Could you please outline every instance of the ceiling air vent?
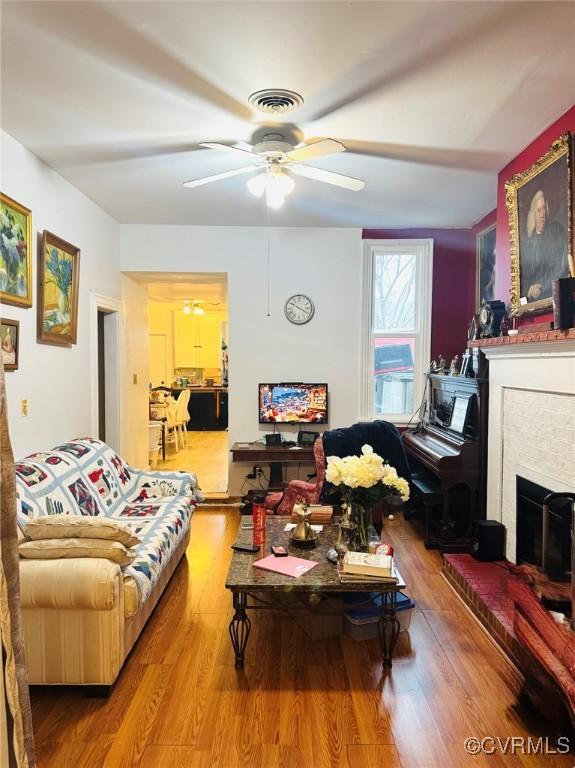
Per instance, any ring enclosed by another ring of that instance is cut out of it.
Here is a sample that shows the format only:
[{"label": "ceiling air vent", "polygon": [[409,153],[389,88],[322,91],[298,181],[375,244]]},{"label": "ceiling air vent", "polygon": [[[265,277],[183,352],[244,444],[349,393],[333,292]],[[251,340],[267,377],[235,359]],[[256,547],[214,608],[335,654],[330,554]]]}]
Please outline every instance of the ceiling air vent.
[{"label": "ceiling air vent", "polygon": [[303,97],[295,92],[281,89],[266,89],[253,93],[249,98],[249,103],[263,113],[275,115],[282,115],[293,111],[303,104]]}]

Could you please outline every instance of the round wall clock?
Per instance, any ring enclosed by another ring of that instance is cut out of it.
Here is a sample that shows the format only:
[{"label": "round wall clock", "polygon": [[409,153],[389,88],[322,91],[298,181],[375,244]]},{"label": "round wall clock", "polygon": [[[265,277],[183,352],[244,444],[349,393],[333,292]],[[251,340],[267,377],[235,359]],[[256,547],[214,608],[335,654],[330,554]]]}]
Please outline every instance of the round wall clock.
[{"label": "round wall clock", "polygon": [[285,315],[288,320],[294,324],[302,325],[308,322],[312,319],[315,310],[313,302],[308,296],[301,294],[295,294],[287,299],[284,308]]}]

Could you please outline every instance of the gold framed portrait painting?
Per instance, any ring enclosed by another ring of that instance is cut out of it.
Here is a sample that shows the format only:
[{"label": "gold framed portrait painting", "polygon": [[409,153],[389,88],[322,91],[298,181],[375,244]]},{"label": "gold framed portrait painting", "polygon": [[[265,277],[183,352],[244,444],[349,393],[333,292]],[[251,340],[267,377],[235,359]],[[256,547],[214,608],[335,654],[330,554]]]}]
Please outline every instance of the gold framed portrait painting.
[{"label": "gold framed portrait painting", "polygon": [[31,281],[32,239],[31,211],[27,208],[4,194],[0,192],[0,302],[21,307],[28,308],[32,306],[32,285]]},{"label": "gold framed portrait painting", "polygon": [[552,310],[552,282],[562,277],[575,276],[573,232],[573,207],[574,193],[573,170],[573,136],[567,133],[554,142],[549,150],[526,170],[516,175],[505,184],[506,200],[509,215],[511,274],[511,294],[510,299],[512,314],[517,315]]},{"label": "gold framed portrait painting", "polygon": [[44,229],[42,237],[41,250],[39,257],[38,279],[39,283],[38,314],[38,329],[37,338],[38,342],[64,346],[69,346],[76,343],[77,335],[77,326],[80,249]]}]

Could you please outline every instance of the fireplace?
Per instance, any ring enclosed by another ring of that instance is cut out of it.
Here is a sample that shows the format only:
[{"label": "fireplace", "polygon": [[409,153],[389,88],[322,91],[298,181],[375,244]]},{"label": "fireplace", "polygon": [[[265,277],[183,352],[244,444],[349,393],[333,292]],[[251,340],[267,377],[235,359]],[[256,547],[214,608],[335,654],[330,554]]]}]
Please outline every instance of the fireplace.
[{"label": "fireplace", "polygon": [[570,581],[571,575],[571,503],[569,499],[562,499],[551,502],[546,545],[544,552],[543,531],[543,499],[550,491],[546,488],[518,475],[516,481],[516,560],[517,564],[526,563],[543,569],[552,581]]}]

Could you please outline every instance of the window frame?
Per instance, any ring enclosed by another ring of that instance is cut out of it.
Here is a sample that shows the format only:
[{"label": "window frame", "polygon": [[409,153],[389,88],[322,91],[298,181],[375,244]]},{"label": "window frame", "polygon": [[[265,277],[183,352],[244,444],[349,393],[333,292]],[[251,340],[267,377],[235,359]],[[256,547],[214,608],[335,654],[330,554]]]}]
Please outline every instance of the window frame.
[{"label": "window frame", "polygon": [[[406,425],[413,418],[413,414],[375,414],[374,407],[373,342],[374,336],[386,336],[415,338],[417,351],[414,362],[413,395],[414,413],[418,410],[425,391],[425,374],[429,369],[431,349],[431,331],[433,276],[433,238],[423,239],[365,239],[363,245],[362,286],[362,338],[361,361],[362,380],[361,389],[361,419],[367,421],[383,419],[399,426]],[[398,254],[406,253],[416,257],[416,329],[408,331],[393,330],[382,332],[374,331],[373,326],[375,297],[374,290],[375,254],[381,253]]]}]

